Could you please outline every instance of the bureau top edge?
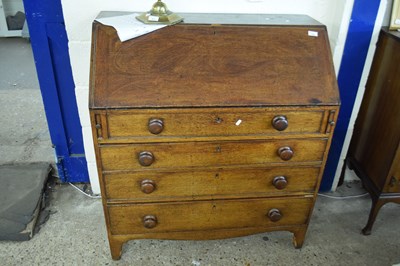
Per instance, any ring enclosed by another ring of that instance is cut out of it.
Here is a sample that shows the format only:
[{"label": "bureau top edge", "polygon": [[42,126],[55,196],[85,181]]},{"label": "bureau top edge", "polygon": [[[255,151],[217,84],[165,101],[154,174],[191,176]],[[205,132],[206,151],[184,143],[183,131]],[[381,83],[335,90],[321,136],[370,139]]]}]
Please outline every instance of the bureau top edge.
[{"label": "bureau top edge", "polygon": [[[277,25],[282,26],[286,25],[291,26],[319,26],[326,27],[316,20],[306,15],[294,14],[260,14],[238,13],[176,13],[184,19],[180,24],[196,24],[211,25],[215,24],[228,25]],[[143,12],[133,12],[111,11],[101,11],[95,19],[116,16],[127,15],[135,13],[139,14]]]},{"label": "bureau top edge", "polygon": [[184,105],[180,106],[179,105],[163,106],[156,106],[152,105],[136,106],[135,107],[129,106],[106,106],[108,107],[102,106],[96,106],[91,100],[89,103],[89,109],[92,110],[148,110],[152,109],[156,110],[165,109],[178,109],[182,110],[189,109],[210,109],[239,108],[280,108],[278,109],[287,108],[327,108],[332,109],[340,108],[341,103],[339,98],[338,101],[334,103],[325,104],[327,103],[320,104],[316,103],[317,104],[303,105],[278,105],[274,104],[268,105],[238,105],[232,106],[228,105],[212,106],[213,105],[207,106],[201,106],[203,105],[197,106]]}]

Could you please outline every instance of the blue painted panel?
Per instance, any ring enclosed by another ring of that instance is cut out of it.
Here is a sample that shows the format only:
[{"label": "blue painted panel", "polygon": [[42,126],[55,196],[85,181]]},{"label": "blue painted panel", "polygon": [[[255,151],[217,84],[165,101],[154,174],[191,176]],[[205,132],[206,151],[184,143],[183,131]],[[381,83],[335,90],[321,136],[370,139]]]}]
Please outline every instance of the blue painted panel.
[{"label": "blue painted panel", "polygon": [[46,27],[49,43],[49,47],[51,52],[51,56],[56,85],[58,92],[58,96],[65,133],[66,135],[69,154],[84,154],[82,135],[74,89],[76,88],[72,78],[72,72],[68,50],[68,40],[64,24],[58,23],[47,23]]},{"label": "blue painted panel", "polygon": [[86,160],[84,154],[81,126],[77,109],[73,80],[68,51],[68,41],[65,28],[60,0],[30,0],[24,2],[25,11],[28,24],[37,73],[45,109],[51,139],[54,146],[57,158],[57,167],[61,180],[65,182],[89,182]]},{"label": "blue painted panel", "polygon": [[342,103],[329,155],[321,185],[320,191],[327,191],[331,189],[335,173],[342,149],[347,130],[354,104],[362,74],[371,39],[380,3],[380,0],[355,0],[343,55],[338,77],[338,82]]}]

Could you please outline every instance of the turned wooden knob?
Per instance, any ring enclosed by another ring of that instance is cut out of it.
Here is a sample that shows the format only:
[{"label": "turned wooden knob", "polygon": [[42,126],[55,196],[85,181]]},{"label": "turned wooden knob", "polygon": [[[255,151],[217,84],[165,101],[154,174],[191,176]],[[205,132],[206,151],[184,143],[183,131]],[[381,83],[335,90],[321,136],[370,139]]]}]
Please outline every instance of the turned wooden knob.
[{"label": "turned wooden knob", "polygon": [[145,166],[150,166],[154,161],[154,157],[152,153],[147,151],[144,151],[139,153],[139,161],[140,165]]},{"label": "turned wooden knob", "polygon": [[275,116],[272,121],[272,124],[275,129],[279,131],[281,131],[285,130],[288,126],[288,122],[286,117],[284,116]]},{"label": "turned wooden knob", "polygon": [[279,221],[282,217],[282,215],[279,210],[274,208],[274,209],[269,210],[268,215],[269,219],[273,222],[275,222]]},{"label": "turned wooden knob", "polygon": [[160,119],[150,119],[148,123],[148,130],[153,134],[158,134],[162,132],[164,127],[163,121]]},{"label": "turned wooden knob", "polygon": [[145,215],[147,216],[143,217],[143,223],[144,227],[149,229],[154,228],[157,224],[157,217],[153,215]]},{"label": "turned wooden knob", "polygon": [[286,187],[288,183],[286,179],[286,177],[282,176],[276,176],[273,180],[273,184],[276,189],[281,190],[285,188],[286,188]]},{"label": "turned wooden knob", "polygon": [[282,147],[278,149],[278,154],[281,159],[287,161],[291,159],[293,157],[294,153],[292,149],[290,148],[292,147]]},{"label": "turned wooden knob", "polygon": [[141,181],[141,191],[144,193],[149,194],[153,192],[156,188],[156,185],[154,181],[152,180],[145,180]]}]

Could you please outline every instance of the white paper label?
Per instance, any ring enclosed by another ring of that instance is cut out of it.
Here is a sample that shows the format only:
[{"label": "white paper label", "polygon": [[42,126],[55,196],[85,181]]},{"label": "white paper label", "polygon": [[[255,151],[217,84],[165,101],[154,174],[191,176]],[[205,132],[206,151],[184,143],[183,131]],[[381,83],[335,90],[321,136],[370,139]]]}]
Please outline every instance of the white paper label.
[{"label": "white paper label", "polygon": [[158,16],[154,16],[150,15],[149,17],[148,15],[148,20],[151,21],[158,22],[159,21],[159,17]]},{"label": "white paper label", "polygon": [[314,37],[318,37],[318,32],[316,31],[308,31],[308,36]]},{"label": "white paper label", "polygon": [[164,24],[145,24],[135,18],[140,14],[134,13],[128,15],[109,17],[101,18],[96,20],[105,25],[113,26],[117,31],[119,38],[121,42],[126,41],[130,39],[138,37],[151,32],[162,28],[168,26]]}]

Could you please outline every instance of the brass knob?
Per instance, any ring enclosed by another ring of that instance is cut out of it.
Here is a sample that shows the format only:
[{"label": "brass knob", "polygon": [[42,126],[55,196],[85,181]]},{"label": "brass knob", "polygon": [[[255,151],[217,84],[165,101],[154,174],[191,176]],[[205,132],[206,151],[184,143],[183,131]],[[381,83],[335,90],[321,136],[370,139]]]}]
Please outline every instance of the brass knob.
[{"label": "brass knob", "polygon": [[294,153],[292,149],[290,148],[292,147],[282,147],[278,149],[278,154],[281,159],[287,161],[291,159],[293,157]]},{"label": "brass knob", "polygon": [[139,153],[139,161],[140,165],[145,166],[150,166],[154,161],[154,157],[152,153],[147,151],[144,151]]},{"label": "brass knob", "polygon": [[143,217],[143,223],[144,227],[150,229],[156,227],[157,223],[157,217],[153,215],[145,215],[147,216]]},{"label": "brass knob", "polygon": [[286,117],[284,116],[275,116],[272,121],[272,124],[275,129],[279,131],[281,131],[285,130],[288,126],[288,121]]},{"label": "brass knob", "polygon": [[154,181],[152,180],[145,180],[141,181],[141,191],[144,193],[149,194],[153,192],[156,188],[156,185]]},{"label": "brass knob", "polygon": [[274,209],[269,210],[268,215],[269,219],[273,222],[277,222],[278,221],[282,218],[282,214],[281,213],[278,209],[274,208]]},{"label": "brass knob", "polygon": [[286,188],[286,187],[288,183],[286,179],[286,177],[282,176],[276,176],[275,178],[274,176],[273,182],[272,182],[275,188],[279,190],[281,190],[285,188]]},{"label": "brass knob", "polygon": [[162,120],[160,119],[150,119],[148,123],[148,130],[153,134],[158,134],[162,132],[164,128],[164,125]]}]

